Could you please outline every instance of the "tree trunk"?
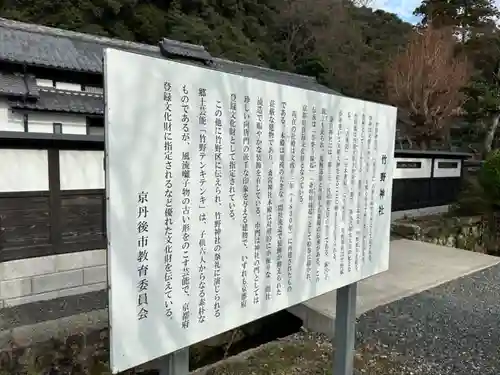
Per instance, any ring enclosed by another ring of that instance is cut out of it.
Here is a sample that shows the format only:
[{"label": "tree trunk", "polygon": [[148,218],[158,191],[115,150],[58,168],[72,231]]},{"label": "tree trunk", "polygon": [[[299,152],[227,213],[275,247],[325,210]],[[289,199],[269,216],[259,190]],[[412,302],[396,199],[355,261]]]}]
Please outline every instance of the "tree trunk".
[{"label": "tree trunk", "polygon": [[424,151],[428,150],[429,146],[428,147],[428,142],[424,140],[423,140],[421,141],[420,142],[420,150]]},{"label": "tree trunk", "polygon": [[419,146],[420,150],[425,151],[430,149],[431,144],[431,140],[429,137],[423,136],[421,136],[416,139],[417,143]]},{"label": "tree trunk", "polygon": [[500,113],[496,113],[493,117],[484,139],[483,148],[483,157],[485,157],[491,152],[493,141],[495,137],[496,131],[497,131],[500,119]]}]

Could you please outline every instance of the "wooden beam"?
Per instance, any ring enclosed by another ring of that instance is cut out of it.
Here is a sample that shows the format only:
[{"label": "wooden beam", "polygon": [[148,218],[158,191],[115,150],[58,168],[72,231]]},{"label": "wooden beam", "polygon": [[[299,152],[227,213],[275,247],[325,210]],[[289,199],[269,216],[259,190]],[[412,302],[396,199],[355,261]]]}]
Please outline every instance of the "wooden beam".
[{"label": "wooden beam", "polygon": [[49,187],[50,224],[50,238],[54,253],[59,253],[61,249],[61,200],[60,177],[60,171],[59,150],[51,147],[48,151],[48,165]]}]

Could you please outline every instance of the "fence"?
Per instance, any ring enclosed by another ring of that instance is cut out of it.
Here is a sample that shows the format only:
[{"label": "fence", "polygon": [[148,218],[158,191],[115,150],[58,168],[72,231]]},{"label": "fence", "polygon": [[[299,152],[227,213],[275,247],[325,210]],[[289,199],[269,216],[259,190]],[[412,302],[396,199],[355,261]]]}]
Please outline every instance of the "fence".
[{"label": "fence", "polygon": [[463,169],[464,161],[469,158],[469,154],[461,153],[402,150],[396,150],[395,155],[396,160],[394,174],[392,204],[392,211],[400,211],[448,205],[454,202],[461,189],[463,176]]},{"label": "fence", "polygon": [[483,164],[483,160],[465,160],[464,163],[464,176],[476,176],[479,170]]}]

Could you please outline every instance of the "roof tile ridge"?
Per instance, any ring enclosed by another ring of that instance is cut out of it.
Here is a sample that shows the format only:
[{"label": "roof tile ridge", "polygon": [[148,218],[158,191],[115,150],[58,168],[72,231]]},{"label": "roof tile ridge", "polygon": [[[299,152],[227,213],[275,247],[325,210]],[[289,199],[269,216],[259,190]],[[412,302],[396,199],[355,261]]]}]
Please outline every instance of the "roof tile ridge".
[{"label": "roof tile ridge", "polygon": [[64,94],[76,96],[82,96],[89,97],[102,98],[104,94],[89,92],[84,92],[78,91],[68,90],[53,88],[49,88],[41,86],[38,86],[38,90],[42,92],[47,92],[51,93]]},{"label": "roof tile ridge", "polygon": [[153,52],[159,51],[159,47],[151,45],[134,42],[113,38],[89,34],[52,27],[12,20],[0,17],[0,27],[4,27],[17,30],[63,38],[76,39],[86,42],[94,43],[107,44],[111,46],[124,47],[130,47]]}]

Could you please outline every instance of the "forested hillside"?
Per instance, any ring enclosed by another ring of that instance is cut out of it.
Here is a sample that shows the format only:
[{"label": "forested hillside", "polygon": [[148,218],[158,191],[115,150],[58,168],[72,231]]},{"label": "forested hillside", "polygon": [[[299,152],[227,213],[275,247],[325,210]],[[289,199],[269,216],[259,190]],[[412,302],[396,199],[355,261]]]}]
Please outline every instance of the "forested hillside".
[{"label": "forested hillside", "polygon": [[322,82],[347,94],[378,100],[384,100],[383,71],[391,56],[406,42],[411,26],[401,21],[394,15],[380,11],[373,12],[368,8],[356,8],[348,2],[341,4],[335,1],[320,0],[121,0],[0,0],[0,17],[53,26],[78,31],[155,44],[163,37],[204,45],[212,54],[234,60],[317,76]]}]

